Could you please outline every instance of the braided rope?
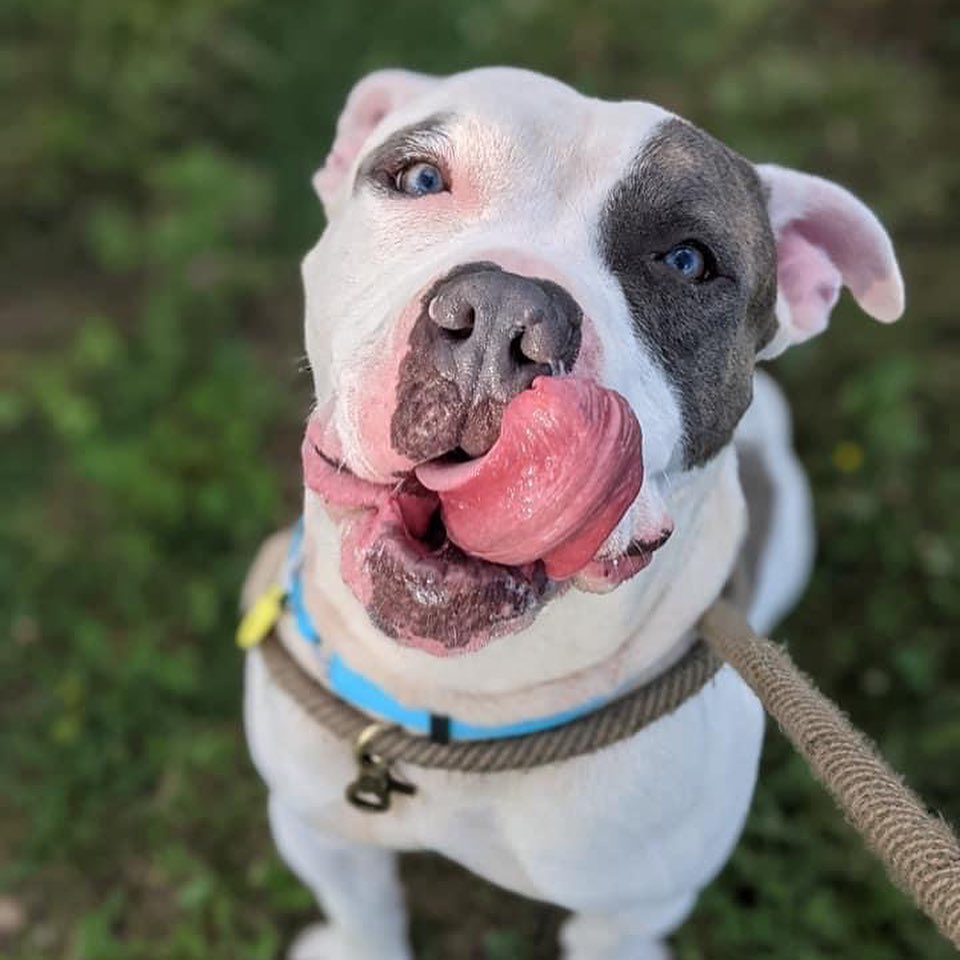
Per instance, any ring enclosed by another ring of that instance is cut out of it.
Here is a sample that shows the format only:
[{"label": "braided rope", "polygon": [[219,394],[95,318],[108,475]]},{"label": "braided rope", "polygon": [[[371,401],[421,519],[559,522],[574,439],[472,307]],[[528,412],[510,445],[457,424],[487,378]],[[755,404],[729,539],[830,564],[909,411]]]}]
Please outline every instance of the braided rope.
[{"label": "braided rope", "polygon": [[891,879],[914,899],[947,939],[960,949],[960,843],[947,823],[928,813],[920,799],[885,763],[868,739],[851,725],[845,715],[814,686],[780,646],[756,635],[736,608],[721,599],[710,608],[701,621],[702,634],[717,655],[737,670],[809,765],[816,779],[828,790],[847,819],[884,864]]},{"label": "braided rope", "polygon": [[[399,761],[421,767],[473,773],[528,769],[593,752],[628,737],[666,715],[702,689],[724,663],[731,665],[751,688],[851,823],[881,860],[893,882],[910,895],[949,941],[960,949],[960,844],[947,822],[929,814],[923,804],[881,758],[874,747],[794,664],[784,648],[756,635],[737,608],[727,600],[717,600],[700,621],[701,637],[674,666],[646,685],[585,716],[557,728],[508,739],[437,743],[390,726],[376,732],[367,745],[388,763]],[[271,679],[309,715],[339,738],[353,744],[371,725],[371,718],[339,699],[305,673],[273,630],[258,648]]]},{"label": "braided rope", "polygon": [[[375,753],[388,762],[400,761],[417,766],[475,773],[485,773],[530,768],[561,761],[589,753],[626,738],[669,713],[699,691],[712,678],[722,664],[702,642],[696,642],[678,662],[654,680],[591,713],[556,728],[505,739],[437,743],[394,726],[384,728],[375,738]],[[272,680],[295,700],[306,713],[338,737],[353,742],[371,723],[370,717],[337,697],[306,673],[273,631],[258,648]]]}]

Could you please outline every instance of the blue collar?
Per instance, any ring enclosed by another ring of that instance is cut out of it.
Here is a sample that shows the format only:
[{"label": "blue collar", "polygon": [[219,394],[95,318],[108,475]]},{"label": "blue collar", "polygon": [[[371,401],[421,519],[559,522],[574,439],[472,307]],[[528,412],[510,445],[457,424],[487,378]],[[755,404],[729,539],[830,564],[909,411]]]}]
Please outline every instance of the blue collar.
[{"label": "blue collar", "polygon": [[[594,698],[579,706],[556,713],[509,724],[495,725],[471,724],[451,716],[432,713],[425,709],[411,707],[401,703],[382,688],[349,666],[335,651],[324,657],[328,687],[340,698],[356,708],[381,720],[399,725],[411,732],[429,737],[436,742],[486,740],[510,738],[555,728],[592,712],[608,702],[606,698]],[[287,562],[287,580],[285,602],[292,613],[301,636],[319,652],[322,648],[322,640],[312,621],[304,603],[301,574],[303,527],[302,518],[293,530]]]}]

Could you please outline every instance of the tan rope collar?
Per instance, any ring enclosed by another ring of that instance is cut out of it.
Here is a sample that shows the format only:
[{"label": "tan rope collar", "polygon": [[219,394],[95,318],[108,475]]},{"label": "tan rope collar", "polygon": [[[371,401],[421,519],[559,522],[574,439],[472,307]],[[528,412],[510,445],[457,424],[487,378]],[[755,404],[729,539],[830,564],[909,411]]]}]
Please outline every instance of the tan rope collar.
[{"label": "tan rope collar", "polygon": [[922,802],[885,763],[872,745],[796,666],[783,648],[755,634],[740,612],[729,601],[719,600],[704,615],[700,624],[702,638],[675,665],[649,683],[564,726],[509,739],[440,743],[377,722],[340,700],[304,672],[273,631],[259,647],[271,679],[316,720],[340,738],[352,742],[359,772],[345,793],[352,804],[367,810],[387,811],[394,793],[413,794],[417,788],[394,774],[391,763],[475,773],[527,769],[596,751],[630,736],[676,709],[705,686],[724,662],[732,666],[748,684],[833,798],[847,819],[882,861],[890,877],[931,917],[943,935],[960,949],[960,844],[948,824],[928,813]]},{"label": "tan rope collar", "polygon": [[[368,739],[367,746],[388,763],[400,761],[417,766],[474,773],[487,773],[535,767],[562,761],[600,749],[632,735],[671,712],[702,689],[721,666],[721,661],[699,640],[668,670],[642,686],[570,722],[543,731],[499,739],[439,742],[424,736],[412,734],[395,725],[379,724],[374,743]],[[274,632],[259,646],[272,680],[292,697],[304,711],[341,739],[354,742],[371,724],[371,717],[337,697],[313,677],[307,674]]]}]

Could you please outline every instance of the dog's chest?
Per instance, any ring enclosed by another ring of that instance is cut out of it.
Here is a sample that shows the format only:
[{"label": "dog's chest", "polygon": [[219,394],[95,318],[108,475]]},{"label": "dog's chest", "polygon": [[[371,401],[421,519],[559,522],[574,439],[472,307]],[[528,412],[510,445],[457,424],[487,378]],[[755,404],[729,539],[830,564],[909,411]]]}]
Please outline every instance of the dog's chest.
[{"label": "dog's chest", "polygon": [[[273,793],[325,833],[399,850],[430,849],[441,853],[494,882],[530,896],[554,898],[558,879],[598,873],[597,864],[608,865],[592,882],[614,884],[627,848],[635,859],[638,843],[673,869],[697,869],[691,859],[703,862],[703,847],[722,846],[739,830],[744,795],[752,791],[762,729],[761,709],[736,676],[726,668],[701,692],[671,714],[624,741],[590,755],[534,769],[481,775],[406,767],[400,772],[418,788],[414,797],[397,796],[387,813],[367,813],[347,804],[343,791],[357,773],[350,746],[328,732],[271,682],[257,653],[247,666],[246,722],[253,760]],[[622,873],[629,874],[632,866],[622,863]]]}]

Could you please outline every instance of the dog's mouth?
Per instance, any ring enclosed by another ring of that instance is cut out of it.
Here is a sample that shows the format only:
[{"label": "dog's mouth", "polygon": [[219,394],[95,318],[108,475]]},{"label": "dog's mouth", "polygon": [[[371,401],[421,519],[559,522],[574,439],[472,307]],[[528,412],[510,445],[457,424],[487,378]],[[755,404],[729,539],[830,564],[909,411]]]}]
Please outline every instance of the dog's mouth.
[{"label": "dog's mouth", "polygon": [[477,649],[494,637],[519,630],[571,583],[592,590],[608,590],[642,570],[666,537],[631,544],[620,556],[600,557],[598,552],[639,492],[643,477],[640,428],[625,398],[591,382],[569,378],[540,378],[507,405],[498,441],[484,457],[470,458],[459,448],[419,465],[390,485],[360,479],[322,451],[323,426],[316,419],[309,422],[302,450],[305,485],[321,498],[332,517],[342,522],[341,575],[380,629],[401,642],[441,656]]}]

